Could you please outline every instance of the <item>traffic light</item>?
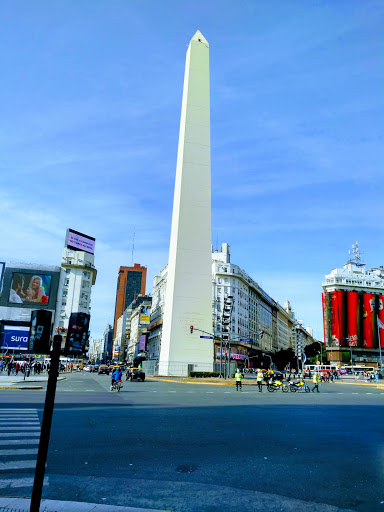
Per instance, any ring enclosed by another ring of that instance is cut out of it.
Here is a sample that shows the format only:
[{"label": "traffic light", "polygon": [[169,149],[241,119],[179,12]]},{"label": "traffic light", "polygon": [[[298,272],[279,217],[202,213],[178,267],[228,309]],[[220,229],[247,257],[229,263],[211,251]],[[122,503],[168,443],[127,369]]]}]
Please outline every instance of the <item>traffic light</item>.
[{"label": "traffic light", "polygon": [[90,315],[82,312],[77,313],[71,313],[66,340],[64,355],[79,355],[85,352],[85,344],[89,337],[88,333],[89,331]]},{"label": "traffic light", "polygon": [[193,330],[194,328],[192,324],[190,327],[190,333],[193,334]]},{"label": "traffic light", "polygon": [[28,346],[29,350],[35,352],[33,353],[48,354],[50,351],[50,338],[51,332],[52,312],[48,310],[33,310],[31,316],[31,324],[29,336]]}]

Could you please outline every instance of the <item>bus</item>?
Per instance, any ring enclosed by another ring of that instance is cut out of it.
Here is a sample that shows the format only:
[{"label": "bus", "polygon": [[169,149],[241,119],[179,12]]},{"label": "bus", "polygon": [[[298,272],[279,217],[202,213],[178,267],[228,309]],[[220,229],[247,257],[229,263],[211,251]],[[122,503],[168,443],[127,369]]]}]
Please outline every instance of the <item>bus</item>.
[{"label": "bus", "polygon": [[304,372],[332,372],[340,370],[337,364],[331,364],[327,365],[323,364],[315,365],[311,364],[307,364],[305,365],[304,366]]},{"label": "bus", "polygon": [[376,370],[380,370],[378,366],[353,365],[346,365],[342,368],[346,370],[347,374],[350,374],[363,375],[364,372],[370,373],[374,373]]}]

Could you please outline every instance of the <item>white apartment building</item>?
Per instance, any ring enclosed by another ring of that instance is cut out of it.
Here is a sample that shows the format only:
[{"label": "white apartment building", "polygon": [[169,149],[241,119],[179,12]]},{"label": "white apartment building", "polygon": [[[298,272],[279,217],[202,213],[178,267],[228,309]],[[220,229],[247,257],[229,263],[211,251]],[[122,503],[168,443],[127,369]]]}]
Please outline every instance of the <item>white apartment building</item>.
[{"label": "white apartment building", "polygon": [[63,252],[61,266],[63,270],[60,281],[58,297],[62,298],[61,299],[60,318],[59,323],[56,327],[67,329],[71,312],[81,312],[90,314],[91,310],[91,289],[96,281],[97,271],[94,264],[94,255],[87,252],[74,250],[65,248]]},{"label": "white apartment building", "polygon": [[[212,334],[217,338],[221,338],[222,330],[222,316],[225,297],[232,296],[234,301],[232,312],[230,331],[231,344],[237,359],[245,359],[253,351],[274,352],[281,349],[296,348],[296,334],[292,329],[295,323],[294,316],[288,301],[285,308],[272,299],[244,270],[230,262],[230,248],[228,244],[224,243],[219,251],[212,252]],[[162,318],[167,280],[167,265],[153,279],[153,291],[152,306],[147,347],[149,359],[158,359],[160,351],[162,328]],[[263,330],[263,336],[258,335]],[[217,356],[217,347],[214,352]]]}]

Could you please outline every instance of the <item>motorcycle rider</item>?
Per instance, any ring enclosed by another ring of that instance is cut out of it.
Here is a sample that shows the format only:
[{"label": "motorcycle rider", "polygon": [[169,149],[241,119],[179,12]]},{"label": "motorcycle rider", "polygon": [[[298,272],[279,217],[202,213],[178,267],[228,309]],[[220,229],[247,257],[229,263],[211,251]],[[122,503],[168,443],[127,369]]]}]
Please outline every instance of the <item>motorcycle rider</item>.
[{"label": "motorcycle rider", "polygon": [[116,382],[121,381],[122,377],[122,372],[120,368],[118,368],[112,373],[111,380],[111,385],[112,387],[115,383]]}]

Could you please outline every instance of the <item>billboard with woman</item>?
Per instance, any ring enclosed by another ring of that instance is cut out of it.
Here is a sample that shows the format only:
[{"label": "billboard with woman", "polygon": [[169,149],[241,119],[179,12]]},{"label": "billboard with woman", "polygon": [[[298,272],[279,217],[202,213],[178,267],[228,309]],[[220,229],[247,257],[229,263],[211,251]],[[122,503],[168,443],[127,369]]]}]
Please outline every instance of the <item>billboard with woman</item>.
[{"label": "billboard with woman", "polygon": [[48,304],[51,286],[52,275],[32,274],[14,272],[12,275],[12,280],[8,300],[9,303],[14,304]]}]

